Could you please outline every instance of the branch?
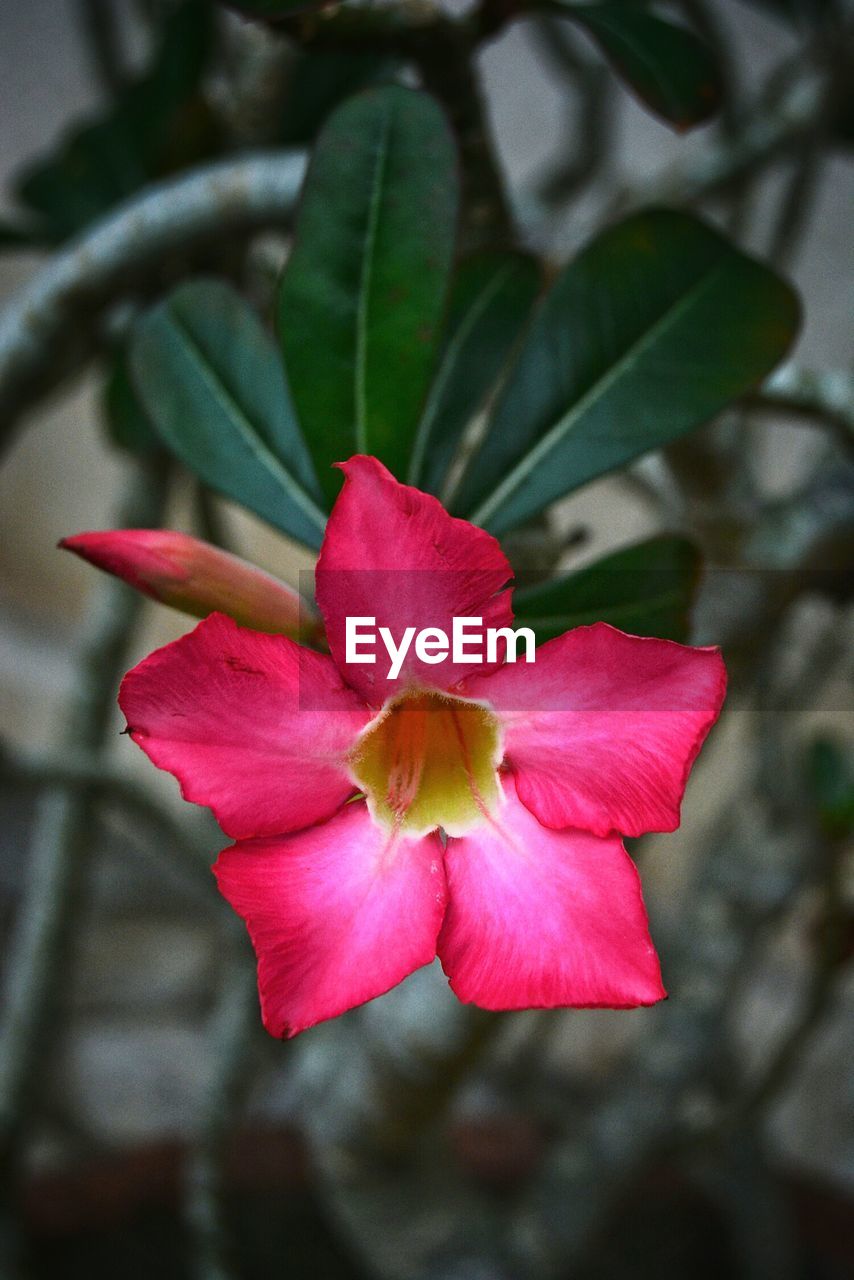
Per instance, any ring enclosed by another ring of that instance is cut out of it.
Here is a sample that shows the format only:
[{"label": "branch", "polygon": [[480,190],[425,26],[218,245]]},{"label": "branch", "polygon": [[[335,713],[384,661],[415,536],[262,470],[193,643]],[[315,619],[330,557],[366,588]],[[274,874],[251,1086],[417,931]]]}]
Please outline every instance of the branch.
[{"label": "branch", "polygon": [[[52,1056],[48,1048],[56,1029],[60,989],[67,961],[71,934],[91,843],[93,792],[85,786],[58,786],[43,797],[33,829],[28,881],[7,955],[5,993],[0,1040],[0,1181],[10,1190],[17,1170],[21,1142],[46,1067]],[[98,584],[97,605],[80,655],[77,684],[70,709],[66,738],[70,751],[100,752],[109,727],[118,679],[124,668],[128,642],[142,606],[142,599],[118,580],[106,578]],[[119,516],[120,524],[157,524],[164,508],[166,486],[161,468],[141,468],[133,472]],[[4,1254],[14,1250],[11,1222],[4,1222]]]},{"label": "branch", "polygon": [[207,906],[218,906],[222,899],[212,893],[208,860],[209,848],[146,787],[120,773],[97,754],[76,751],[67,758],[56,755],[11,754],[5,749],[0,756],[0,787],[7,783],[26,789],[63,789],[88,792],[94,800],[116,805],[122,812],[157,838],[151,845],[161,851],[159,862],[177,873],[184,887]]},{"label": "branch", "polygon": [[97,350],[99,323],[107,306],[134,293],[155,266],[208,240],[231,240],[235,235],[287,225],[305,173],[305,159],[300,152],[265,152],[208,165],[148,188],[52,257],[0,318],[0,448],[22,415]]},{"label": "branch", "polygon": [[78,14],[95,77],[109,94],[118,95],[125,85],[126,71],[121,46],[117,9],[112,0],[78,0]]},{"label": "branch", "polygon": [[820,131],[805,133],[799,140],[791,172],[780,200],[768,246],[767,255],[769,262],[779,269],[789,264],[794,258],[811,219],[826,156]]},{"label": "branch", "polygon": [[547,13],[532,20],[528,25],[541,57],[553,66],[564,87],[571,88],[573,101],[567,111],[565,134],[573,143],[567,155],[562,152],[551,169],[537,181],[539,197],[548,205],[564,204],[583,187],[591,185],[599,170],[604,169],[610,158],[610,141],[615,123],[612,96],[613,79],[605,63],[578,52],[572,34],[567,32],[567,24]]},{"label": "branch", "polygon": [[744,401],[749,409],[790,416],[829,427],[842,445],[849,450],[854,449],[854,374],[842,371],[807,370],[791,363],[782,367],[755,393]]},{"label": "branch", "polygon": [[839,76],[823,67],[818,67],[802,51],[795,62],[786,66],[773,77],[773,83],[757,104],[729,134],[685,153],[684,158],[641,182],[618,193],[607,212],[613,215],[652,203],[693,206],[705,198],[728,188],[767,165],[805,135],[813,131],[826,113]]},{"label": "branch", "polygon": [[[697,861],[700,873],[675,937],[667,947],[669,984],[674,1000],[646,1013],[644,1034],[621,1068],[609,1081],[601,1105],[556,1143],[512,1227],[522,1272],[544,1278],[572,1273],[584,1257],[593,1235],[619,1192],[666,1137],[692,1126],[682,1107],[686,1088],[701,1089],[715,1061],[715,1048],[721,1041],[732,996],[757,939],[814,869],[815,853],[811,827],[803,812],[795,789],[784,827],[755,796],[752,777],[715,824]],[[799,690],[790,682],[775,692],[781,706],[789,705]],[[796,680],[814,678],[811,663]],[[823,664],[822,675],[830,678],[833,667]],[[844,652],[844,640],[835,651],[836,658]]]},{"label": "branch", "polygon": [[421,46],[417,58],[425,89],[433,93],[446,109],[459,145],[462,186],[462,222],[460,237],[463,248],[469,251],[491,245],[513,241],[513,224],[503,180],[494,148],[477,70],[474,64],[475,48],[461,27],[438,27],[434,38]]},{"label": "branch", "polygon": [[224,1164],[228,1139],[253,1080],[250,1057],[259,1023],[257,986],[254,966],[244,954],[229,959],[231,968],[213,1016],[210,1037],[210,1051],[216,1060],[209,1085],[205,1092],[185,1173],[185,1211],[193,1248],[192,1271],[197,1280],[233,1280],[223,1214]]},{"label": "branch", "polygon": [[[699,1086],[710,1063],[733,988],[749,945],[781,897],[791,893],[802,877],[802,850],[798,842],[760,840],[744,818],[752,809],[749,789],[737,798],[708,843],[703,860],[706,872],[680,927],[680,948],[668,947],[668,983],[675,1000],[647,1014],[642,1040],[610,1082],[600,1105],[573,1132],[556,1143],[515,1223],[516,1241],[530,1273],[545,1277],[568,1274],[579,1264],[616,1195],[656,1145],[679,1128],[681,1099],[686,1085]],[[772,882],[775,899],[767,900]]]}]

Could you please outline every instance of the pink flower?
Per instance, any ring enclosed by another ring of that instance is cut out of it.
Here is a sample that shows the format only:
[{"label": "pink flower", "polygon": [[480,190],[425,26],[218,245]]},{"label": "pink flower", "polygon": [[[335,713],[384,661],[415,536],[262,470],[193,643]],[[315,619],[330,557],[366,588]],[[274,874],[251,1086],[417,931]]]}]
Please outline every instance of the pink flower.
[{"label": "pink flower", "polygon": [[399,483],[372,457],[355,457],[342,466],[346,482],[332,513],[317,568],[317,600],[326,624],[330,655],[314,652],[288,638],[245,630],[218,613],[138,665],[124,680],[119,698],[132,735],[156,765],[175,773],[186,799],[209,806],[235,843],[221,853],[214,869],[221,891],[246,922],[255,947],[264,1024],[275,1036],[290,1036],[381,994],[438,955],[456,996],[489,1009],[650,1005],[665,995],[635,869],[620,837],[676,829],[687,775],[725,697],[725,672],[719,652],[626,635],[604,624],[578,628],[540,647],[534,663],[470,666],[423,662],[411,648],[397,680],[388,680],[381,646],[374,666],[346,663],[345,618],[369,615],[398,638],[408,626],[441,628],[450,636],[454,617],[481,617],[485,628],[511,625],[510,566],[491,535],[447,513],[436,499]]},{"label": "pink flower", "polygon": [[281,581],[215,546],[180,532],[154,529],[126,529],[111,531],[82,533],[61,540],[58,546],[71,551],[92,564],[125,580],[144,594],[178,610],[203,618],[219,609],[254,629],[309,638],[317,632],[316,621],[298,594]]}]

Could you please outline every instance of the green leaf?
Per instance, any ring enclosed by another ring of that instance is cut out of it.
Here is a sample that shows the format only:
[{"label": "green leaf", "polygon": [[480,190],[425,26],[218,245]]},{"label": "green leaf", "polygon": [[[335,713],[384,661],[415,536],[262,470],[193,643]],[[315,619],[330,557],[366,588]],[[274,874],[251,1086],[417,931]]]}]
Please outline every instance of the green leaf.
[{"label": "green leaf", "polygon": [[292,254],[282,277],[279,300],[279,328],[289,384],[324,492],[333,499],[341,481],[330,465],[357,452],[375,454],[399,477],[406,474],[415,431],[432,371],[451,267],[457,206],[456,149],[442,113],[431,97],[395,85],[357,94],[334,113],[320,135],[306,181]]},{"label": "green leaf", "polygon": [[210,52],[212,29],[209,0],[186,0],[168,18],[157,50],[146,72],[123,92],[102,118],[77,129],[46,158],[19,176],[15,193],[25,205],[42,215],[54,243],[70,236],[152,179],[209,154],[216,140],[211,115],[197,91]]},{"label": "green leaf", "polygon": [[567,576],[530,587],[517,589],[514,594],[515,624],[531,626],[540,644],[574,627],[604,621],[632,634],[684,641],[689,637],[689,615],[699,577],[700,554],[692,543],[681,537],[663,535],[623,548]]},{"label": "green leaf", "polygon": [[118,448],[137,455],[149,456],[162,451],[163,446],[142,404],[130,377],[126,352],[119,352],[113,360],[103,388],[102,405],[108,433],[112,441]]},{"label": "green leaf", "polygon": [[829,121],[829,133],[831,144],[847,149],[854,145],[854,84],[849,82],[844,91],[840,93]]},{"label": "green leaf", "polygon": [[295,539],[318,547],[326,524],[315,475],[296,422],[276,349],[252,311],[230,287],[215,281],[198,281],[181,286],[142,319],[131,338],[131,367],[134,384],[145,411],[170,449],[208,485],[247,507]]},{"label": "green leaf", "polygon": [[482,407],[525,324],[540,287],[540,271],[535,259],[518,252],[497,251],[480,254],[460,264],[452,287],[448,319],[439,363],[417,431],[410,465],[409,482],[438,493],[466,426]]},{"label": "green leaf", "polygon": [[277,133],[277,141],[288,146],[311,143],[329,115],[337,106],[356,92],[391,79],[398,65],[386,53],[363,49],[302,49],[289,73],[286,96],[282,110],[281,125]]},{"label": "green leaf", "polygon": [[811,745],[808,756],[807,767],[809,786],[819,820],[826,834],[833,839],[847,839],[854,830],[854,762],[849,749],[842,744],[826,738],[817,738]]},{"label": "green leaf", "polygon": [[654,209],[640,213],[601,234],[562,272],[533,319],[519,358],[506,383],[481,448],[469,466],[455,498],[454,509],[498,533],[518,525],[561,496],[704,423],[760,381],[785,354],[797,330],[800,309],[794,291],[765,266],[741,253],[718,233],[688,214]]},{"label": "green leaf", "polygon": [[586,30],[621,77],[649,109],[679,129],[687,129],[708,119],[719,107],[722,90],[721,75],[712,51],[690,30],[666,21],[631,3],[609,0],[596,4],[574,4],[557,0],[554,9]]}]

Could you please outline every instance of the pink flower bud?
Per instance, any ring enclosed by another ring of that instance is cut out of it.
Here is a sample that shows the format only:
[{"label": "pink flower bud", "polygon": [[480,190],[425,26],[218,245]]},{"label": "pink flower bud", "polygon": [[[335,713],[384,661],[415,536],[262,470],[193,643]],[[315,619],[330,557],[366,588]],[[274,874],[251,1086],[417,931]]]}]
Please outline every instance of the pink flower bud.
[{"label": "pink flower bud", "polygon": [[285,634],[294,638],[316,640],[322,632],[320,621],[301,596],[284,583],[243,560],[194,537],[167,530],[140,529],[82,533],[62,540],[58,545],[73,552],[90,563],[118,577],[155,600],[201,619],[213,612],[222,612],[241,624],[263,632]]}]

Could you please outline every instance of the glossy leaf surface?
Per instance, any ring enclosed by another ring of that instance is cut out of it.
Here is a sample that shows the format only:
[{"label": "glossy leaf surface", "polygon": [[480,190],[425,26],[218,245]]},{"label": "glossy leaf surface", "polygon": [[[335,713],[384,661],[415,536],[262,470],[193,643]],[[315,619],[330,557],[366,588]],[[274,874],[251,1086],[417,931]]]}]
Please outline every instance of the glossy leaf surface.
[{"label": "glossy leaf surface", "polygon": [[722,93],[721,74],[711,50],[690,30],[658,17],[636,4],[606,0],[597,4],[557,4],[557,11],[581,26],[594,40],[620,76],[650,110],[679,129],[687,129],[703,122],[718,109]]},{"label": "glossy leaf surface", "polygon": [[455,510],[498,534],[523,522],[561,496],[702,424],[759,382],[785,354],[797,330],[799,310],[794,291],[768,268],[738,250],[718,233],[690,215],[654,209],[640,213],[603,232],[561,273],[532,321],[521,352],[493,414],[485,440],[469,466],[454,500]]},{"label": "glossy leaf surface", "polygon": [[631,634],[669,639],[685,642],[689,637],[689,615],[699,577],[700,557],[696,547],[686,539],[674,536],[660,536],[623,548],[573,573],[529,588],[518,588],[514,594],[515,625],[530,625],[541,643],[575,627],[603,621]]},{"label": "glossy leaf surface", "polygon": [[457,207],[455,148],[442,112],[430,97],[395,85],[357,94],[334,113],[320,135],[306,181],[293,250],[282,279],[279,301],[279,330],[294,403],[325,493],[332,499],[340,487],[340,478],[331,465],[358,452],[376,455],[398,476],[406,476],[414,435],[432,373],[451,268]]},{"label": "glossy leaf surface", "polygon": [[535,260],[521,253],[497,251],[477,255],[460,264],[452,289],[448,319],[439,362],[418,428],[410,468],[410,482],[438,493],[466,426],[483,405],[523,329],[540,286],[540,271]]},{"label": "glossy leaf surface", "polygon": [[102,406],[108,433],[113,443],[120,448],[134,454],[149,455],[162,451],[163,444],[142,404],[131,378],[125,353],[121,352],[114,359],[109,369],[103,389]]},{"label": "glossy leaf surface", "polygon": [[231,288],[215,281],[198,281],[181,286],[142,320],[134,334],[131,358],[134,383],[144,409],[167,446],[206,484],[251,509],[284,532],[309,545],[318,547],[326,524],[312,464],[298,429],[276,349],[252,311]]}]

